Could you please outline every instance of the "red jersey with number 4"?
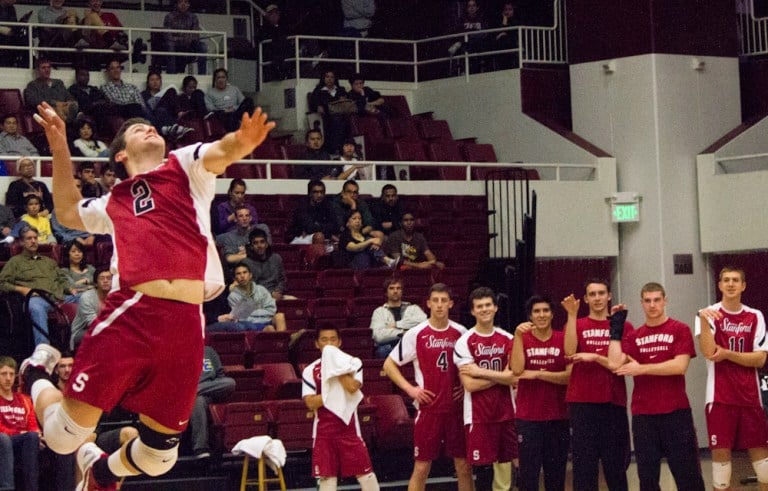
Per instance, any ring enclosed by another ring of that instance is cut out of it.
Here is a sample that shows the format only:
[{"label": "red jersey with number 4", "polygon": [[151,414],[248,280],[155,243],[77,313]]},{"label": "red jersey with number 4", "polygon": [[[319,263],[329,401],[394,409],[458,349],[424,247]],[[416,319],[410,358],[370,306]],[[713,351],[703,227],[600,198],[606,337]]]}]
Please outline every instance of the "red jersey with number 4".
[{"label": "red jersey with number 4", "polygon": [[[581,362],[573,364],[572,371],[566,394],[566,401],[577,403],[610,403],[621,406],[626,406],[627,396],[624,377],[615,375],[597,362]],[[587,317],[578,318],[576,326],[577,336],[577,352],[586,353],[593,353],[604,357],[608,357],[609,335],[609,320],[598,320]],[[633,331],[633,326],[627,321],[624,326],[624,337]]]},{"label": "red jersey with number 4", "polygon": [[417,386],[435,393],[434,401],[428,405],[420,405],[414,401],[414,405],[421,411],[428,411],[438,413],[447,413],[454,411],[453,390],[460,385],[457,368],[454,362],[454,348],[457,341],[466,331],[465,327],[450,320],[446,329],[434,329],[427,320],[408,330],[389,356],[399,367],[413,361],[416,382]]},{"label": "red jersey with number 4", "polygon": [[[568,419],[568,412],[565,398],[567,385],[556,384],[541,380],[533,380],[521,379],[518,385],[515,410],[517,418],[532,421],[547,421]],[[525,364],[525,370],[557,372],[561,372],[566,370],[568,363],[565,356],[564,345],[564,333],[560,331],[553,331],[549,339],[541,341],[530,332],[516,338],[516,343],[521,339],[524,344]]]},{"label": "red jersey with number 4", "polygon": [[[671,360],[680,355],[689,355],[691,359],[696,356],[692,334],[689,326],[679,321],[670,318],[659,326],[649,327],[644,324],[624,338],[622,342],[622,351],[642,364],[655,364]],[[634,377],[634,385],[631,410],[633,415],[667,414],[677,410],[690,408],[685,388],[685,375],[671,375],[665,376],[643,375]]]},{"label": "red jersey with number 4", "polygon": [[[756,407],[762,407],[762,402],[759,385],[759,380],[756,368],[746,367],[727,360],[716,362],[707,360],[707,379],[705,403],[715,402],[730,405]],[[763,314],[758,310],[743,305],[739,312],[731,312],[724,309],[721,302],[719,302],[707,308],[718,311],[724,316],[709,326],[714,335],[716,344],[735,352],[746,353],[761,351],[768,351],[768,344],[766,340],[766,328]],[[700,336],[701,324],[698,315],[695,320],[695,335]]]},{"label": "red jersey with number 4", "polygon": [[214,242],[210,234],[210,205],[215,193],[215,175],[207,171],[201,160],[210,144],[183,147],[170,153],[166,162],[149,171],[122,181],[115,185],[110,193],[100,198],[82,200],[78,205],[81,218],[86,228],[92,234],[111,234],[114,248],[111,267],[114,276],[113,289],[129,287],[149,281],[163,279],[205,280],[206,299],[211,299],[221,292],[224,285],[223,274]]},{"label": "red jersey with number 4", "polygon": [[[454,357],[457,366],[474,363],[483,368],[499,371],[503,371],[508,368],[512,344],[513,336],[500,328],[495,328],[491,334],[482,334],[472,328],[458,340],[455,350]],[[465,390],[464,399],[464,425],[475,423],[493,423],[513,420],[515,416],[513,397],[513,390],[511,386],[496,384],[486,389],[470,393]]]}]

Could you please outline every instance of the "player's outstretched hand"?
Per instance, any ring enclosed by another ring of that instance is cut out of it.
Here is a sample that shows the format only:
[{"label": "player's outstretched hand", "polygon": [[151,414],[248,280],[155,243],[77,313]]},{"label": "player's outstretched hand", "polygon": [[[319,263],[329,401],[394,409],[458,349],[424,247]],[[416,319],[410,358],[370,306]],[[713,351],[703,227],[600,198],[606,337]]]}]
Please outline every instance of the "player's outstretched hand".
[{"label": "player's outstretched hand", "polygon": [[561,306],[565,309],[568,314],[577,315],[580,304],[580,300],[576,299],[572,292],[569,296],[565,297],[561,303]]},{"label": "player's outstretched hand", "polygon": [[242,143],[251,146],[255,148],[263,142],[269,133],[277,124],[273,121],[267,121],[268,117],[267,113],[263,112],[261,107],[257,107],[251,115],[246,113],[242,116],[240,128],[236,131],[237,139]]},{"label": "player's outstretched hand", "polygon": [[66,123],[61,119],[52,106],[45,102],[37,105],[38,113],[33,115],[35,121],[43,127],[48,141],[50,150],[54,153],[64,150],[68,150],[68,145],[66,135]]}]

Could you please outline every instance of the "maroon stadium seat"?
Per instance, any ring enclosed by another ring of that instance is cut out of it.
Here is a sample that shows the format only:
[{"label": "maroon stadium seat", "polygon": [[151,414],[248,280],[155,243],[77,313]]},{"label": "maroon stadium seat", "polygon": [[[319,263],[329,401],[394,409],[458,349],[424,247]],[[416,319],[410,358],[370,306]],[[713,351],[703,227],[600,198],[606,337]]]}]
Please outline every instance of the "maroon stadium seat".
[{"label": "maroon stadium seat", "polygon": [[274,437],[280,439],[288,452],[294,451],[303,451],[310,450],[313,445],[312,433],[314,417],[314,412],[308,409],[303,400],[280,400],[271,402],[271,412],[274,416]]},{"label": "maroon stadium seat", "polygon": [[301,381],[297,376],[293,366],[289,363],[267,363],[256,365],[264,370],[264,376],[263,380],[265,400],[290,399],[301,398]]},{"label": "maroon stadium seat", "polygon": [[259,435],[272,435],[272,418],[268,403],[260,402],[235,402],[222,404],[213,404],[209,406],[212,423],[212,433],[211,437],[212,449],[217,452],[229,452],[240,440]]}]

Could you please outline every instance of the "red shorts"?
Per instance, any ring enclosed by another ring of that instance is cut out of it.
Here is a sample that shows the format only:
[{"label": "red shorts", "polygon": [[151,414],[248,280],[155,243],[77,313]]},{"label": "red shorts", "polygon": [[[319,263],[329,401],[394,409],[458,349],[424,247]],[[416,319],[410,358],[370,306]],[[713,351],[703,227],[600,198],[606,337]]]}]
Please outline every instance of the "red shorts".
[{"label": "red shorts", "polygon": [[717,403],[709,403],[706,408],[706,418],[709,437],[709,444],[711,449],[740,449],[763,448],[768,447],[768,422],[762,407],[746,407],[729,405]]},{"label": "red shorts", "polygon": [[454,458],[464,458],[466,454],[465,440],[461,415],[460,411],[445,413],[435,413],[428,411],[419,411],[416,416],[414,428],[414,459],[422,461],[432,461],[443,455]]},{"label": "red shorts", "polygon": [[518,457],[518,443],[514,421],[506,421],[491,423],[476,423],[465,426],[467,446],[467,459],[471,465],[487,465],[496,462],[508,462]]},{"label": "red shorts", "polygon": [[313,477],[349,477],[362,475],[372,472],[373,469],[367,448],[363,439],[357,436],[352,437],[315,438],[313,446],[312,459]]},{"label": "red shorts", "polygon": [[180,432],[185,429],[195,400],[203,359],[203,317],[200,305],[149,297],[128,289],[108,294],[105,306],[91,325],[78,350],[72,373],[65,391],[65,397],[87,403],[108,412],[118,404],[129,411],[146,415],[169,429]]}]

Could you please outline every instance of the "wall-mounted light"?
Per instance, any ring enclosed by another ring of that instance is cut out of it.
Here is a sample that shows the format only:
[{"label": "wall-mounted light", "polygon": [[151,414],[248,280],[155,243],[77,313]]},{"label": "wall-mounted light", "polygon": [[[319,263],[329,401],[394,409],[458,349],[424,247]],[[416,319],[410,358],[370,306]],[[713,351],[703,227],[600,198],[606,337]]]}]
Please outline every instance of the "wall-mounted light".
[{"label": "wall-mounted light", "polygon": [[691,60],[691,68],[696,71],[705,71],[706,67],[706,62],[703,60],[697,57],[693,57]]},{"label": "wall-mounted light", "polygon": [[603,63],[602,66],[603,70],[606,75],[614,73],[616,69],[616,61],[614,60],[610,60],[610,61]]}]

